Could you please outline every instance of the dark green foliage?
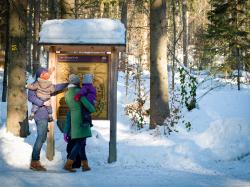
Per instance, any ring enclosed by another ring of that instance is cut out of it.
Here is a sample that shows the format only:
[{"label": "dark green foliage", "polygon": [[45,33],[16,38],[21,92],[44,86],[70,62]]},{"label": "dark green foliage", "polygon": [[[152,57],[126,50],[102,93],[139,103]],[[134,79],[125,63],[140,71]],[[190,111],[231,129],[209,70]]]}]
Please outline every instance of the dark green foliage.
[{"label": "dark green foliage", "polygon": [[178,69],[180,74],[181,92],[181,100],[182,106],[184,103],[189,112],[190,111],[196,107],[196,97],[197,83],[196,78],[186,74],[185,70],[182,67]]},{"label": "dark green foliage", "polygon": [[[210,48],[210,51],[213,56],[217,54],[222,55],[225,57],[227,65],[234,69],[242,68],[247,62],[245,53],[249,52],[249,45],[250,41],[249,30],[250,19],[249,18],[250,2],[247,0],[229,0],[225,1],[217,0],[210,0],[211,8],[212,8],[208,13],[208,18],[210,22],[207,29],[207,33],[204,35],[207,40],[207,48]],[[240,51],[239,56],[236,52],[237,50]],[[241,60],[237,62],[237,58]],[[242,64],[239,66],[239,62]]]},{"label": "dark green foliage", "polygon": [[191,123],[189,121],[185,123],[185,126],[188,131],[192,130],[191,129]]},{"label": "dark green foliage", "polygon": [[190,111],[196,108],[197,103],[196,96],[197,86],[197,82],[196,78],[189,74],[188,73],[183,67],[179,67],[178,70],[180,74],[180,97],[172,96],[172,102],[180,103],[180,107],[176,107],[175,105],[171,106],[172,110],[171,109],[170,119],[169,119],[167,124],[166,125],[168,128],[168,134],[173,131],[171,129],[175,130],[174,126],[177,124],[180,119],[182,119],[182,123],[186,128],[189,132],[191,130],[191,126],[192,126],[191,122],[187,121],[182,117],[184,117],[182,114],[181,109],[184,105],[186,107],[188,111]]}]

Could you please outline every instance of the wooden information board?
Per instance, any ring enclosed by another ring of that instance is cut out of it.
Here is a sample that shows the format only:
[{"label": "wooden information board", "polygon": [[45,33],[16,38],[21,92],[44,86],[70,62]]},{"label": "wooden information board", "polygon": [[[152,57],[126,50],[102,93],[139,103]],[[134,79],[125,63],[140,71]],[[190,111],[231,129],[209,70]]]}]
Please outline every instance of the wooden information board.
[{"label": "wooden information board", "polygon": [[[94,79],[93,82],[97,92],[97,97],[96,108],[97,112],[92,114],[92,119],[108,119],[108,95],[109,89],[108,91],[109,69],[109,55],[104,54],[98,55],[99,54],[90,55],[76,54],[78,55],[72,54],[56,54],[56,83],[68,82],[68,78],[71,73],[78,75],[82,84],[82,78],[85,73],[90,73],[94,75]],[[64,97],[65,93],[61,93],[56,96],[56,103],[57,119],[61,121],[65,119],[68,108],[66,105]]]}]

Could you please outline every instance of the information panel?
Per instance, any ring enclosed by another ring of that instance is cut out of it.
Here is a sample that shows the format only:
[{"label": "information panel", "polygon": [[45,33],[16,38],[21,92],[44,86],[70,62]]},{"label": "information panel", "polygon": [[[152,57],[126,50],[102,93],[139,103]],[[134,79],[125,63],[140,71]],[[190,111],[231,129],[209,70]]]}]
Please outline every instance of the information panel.
[{"label": "information panel", "polygon": [[[90,73],[94,75],[94,79],[93,82],[97,92],[97,101],[95,105],[97,112],[92,114],[93,119],[108,119],[108,75],[109,73],[108,68],[109,56],[104,54],[102,55],[78,55],[61,54],[57,55],[56,72],[56,83],[68,82],[68,78],[71,73],[78,75],[82,84],[83,75],[86,73]],[[56,99],[57,119],[61,121],[65,119],[67,111],[69,110],[65,102],[64,95],[66,93],[61,93],[57,95]]]}]

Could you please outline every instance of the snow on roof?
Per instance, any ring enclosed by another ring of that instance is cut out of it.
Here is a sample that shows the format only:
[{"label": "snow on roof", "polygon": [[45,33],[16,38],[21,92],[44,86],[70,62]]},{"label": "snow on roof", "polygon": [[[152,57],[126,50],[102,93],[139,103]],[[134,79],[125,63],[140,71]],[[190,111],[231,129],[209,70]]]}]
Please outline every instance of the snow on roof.
[{"label": "snow on roof", "polygon": [[41,31],[39,35],[40,39],[39,43],[48,44],[120,44],[125,45],[125,28],[123,24],[119,20],[115,20],[102,18],[103,19],[68,19],[52,20],[48,20],[43,23]]}]

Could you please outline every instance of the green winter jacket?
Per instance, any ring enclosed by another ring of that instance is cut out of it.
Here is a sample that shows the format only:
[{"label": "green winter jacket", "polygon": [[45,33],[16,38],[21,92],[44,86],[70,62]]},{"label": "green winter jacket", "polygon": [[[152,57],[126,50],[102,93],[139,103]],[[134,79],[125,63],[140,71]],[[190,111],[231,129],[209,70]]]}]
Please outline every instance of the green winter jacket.
[{"label": "green winter jacket", "polygon": [[[91,137],[92,136],[90,128],[90,124],[85,122],[84,124],[83,122],[82,105],[86,107],[91,113],[95,112],[95,109],[93,105],[88,101],[86,97],[81,97],[81,99],[79,102],[74,100],[74,96],[80,91],[80,88],[76,87],[73,87],[69,88],[65,95],[65,99],[66,103],[70,110],[70,118],[68,118],[66,120],[65,128],[66,126],[68,128],[70,125],[70,135],[72,139],[80,138]],[[70,124],[67,123],[71,122],[70,123]]]}]

